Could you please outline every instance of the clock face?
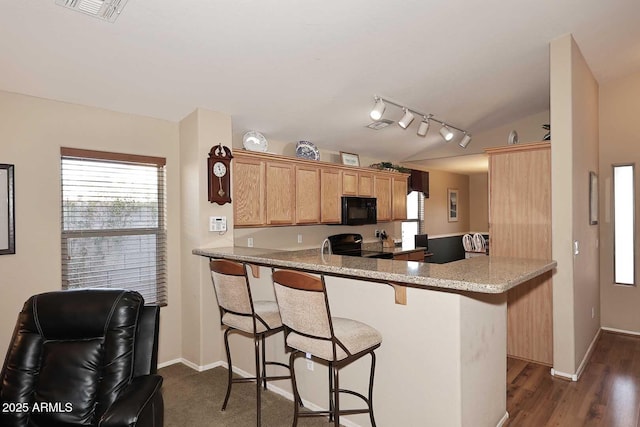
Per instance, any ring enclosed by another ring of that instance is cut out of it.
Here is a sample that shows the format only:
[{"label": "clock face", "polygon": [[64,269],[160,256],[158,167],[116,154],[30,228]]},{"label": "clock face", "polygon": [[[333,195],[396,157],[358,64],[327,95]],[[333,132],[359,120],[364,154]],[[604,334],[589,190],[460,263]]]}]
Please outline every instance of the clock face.
[{"label": "clock face", "polygon": [[216,162],[213,167],[213,172],[215,176],[220,178],[226,174],[227,170],[226,166],[221,162]]}]

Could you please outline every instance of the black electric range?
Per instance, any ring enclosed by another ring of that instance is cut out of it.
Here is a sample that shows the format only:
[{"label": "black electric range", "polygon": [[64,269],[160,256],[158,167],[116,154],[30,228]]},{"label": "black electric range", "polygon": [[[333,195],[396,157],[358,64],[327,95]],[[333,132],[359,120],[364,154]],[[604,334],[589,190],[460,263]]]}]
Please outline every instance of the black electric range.
[{"label": "black electric range", "polygon": [[373,258],[393,259],[393,254],[388,252],[365,250],[362,249],[362,235],[355,233],[345,233],[343,234],[333,235],[328,237],[331,247],[332,253],[337,255],[350,256]]}]

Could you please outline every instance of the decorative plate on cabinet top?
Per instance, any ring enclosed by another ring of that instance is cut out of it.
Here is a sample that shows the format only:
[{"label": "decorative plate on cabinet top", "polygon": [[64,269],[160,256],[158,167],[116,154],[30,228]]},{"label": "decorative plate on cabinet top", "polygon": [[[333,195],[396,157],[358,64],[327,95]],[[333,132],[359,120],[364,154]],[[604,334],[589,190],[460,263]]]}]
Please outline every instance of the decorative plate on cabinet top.
[{"label": "decorative plate on cabinet top", "polygon": [[519,141],[518,135],[516,131],[517,130],[512,130],[509,135],[508,138],[508,143],[509,145],[513,144],[517,144]]},{"label": "decorative plate on cabinet top", "polygon": [[312,143],[308,141],[299,141],[296,145],[296,157],[301,158],[312,160],[320,160],[320,154],[318,148]]},{"label": "decorative plate on cabinet top", "polygon": [[268,146],[266,138],[260,133],[256,131],[249,131],[244,134],[243,139],[243,147],[249,151],[266,152]]}]

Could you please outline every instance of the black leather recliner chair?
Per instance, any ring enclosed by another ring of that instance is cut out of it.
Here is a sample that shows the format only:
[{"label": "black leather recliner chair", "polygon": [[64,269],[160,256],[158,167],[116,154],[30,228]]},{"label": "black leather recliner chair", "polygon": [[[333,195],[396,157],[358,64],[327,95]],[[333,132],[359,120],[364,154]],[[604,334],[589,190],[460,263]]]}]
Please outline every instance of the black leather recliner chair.
[{"label": "black leather recliner chair", "polygon": [[162,426],[164,407],[161,393],[162,377],[157,374],[157,358],[159,306],[144,306],[143,297],[137,292],[109,289],[85,289],[45,293],[33,296],[27,300],[19,316],[0,376],[0,427],[113,426]]}]

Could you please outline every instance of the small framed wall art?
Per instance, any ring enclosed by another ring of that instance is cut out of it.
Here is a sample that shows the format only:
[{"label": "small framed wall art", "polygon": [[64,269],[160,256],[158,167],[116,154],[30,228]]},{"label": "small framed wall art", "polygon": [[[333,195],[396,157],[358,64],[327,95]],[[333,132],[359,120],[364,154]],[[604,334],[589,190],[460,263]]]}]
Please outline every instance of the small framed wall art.
[{"label": "small framed wall art", "polygon": [[594,225],[598,224],[598,177],[596,173],[590,170],[589,175],[589,215],[590,225]]},{"label": "small framed wall art", "polygon": [[447,189],[448,215],[448,222],[458,222],[458,189]]},{"label": "small framed wall art", "polygon": [[360,165],[359,156],[356,154],[344,152],[340,151],[341,159],[343,165],[354,166],[359,167]]},{"label": "small framed wall art", "polygon": [[15,221],[14,214],[15,210],[14,205],[14,165],[8,164],[0,164],[0,255],[15,254]]}]

